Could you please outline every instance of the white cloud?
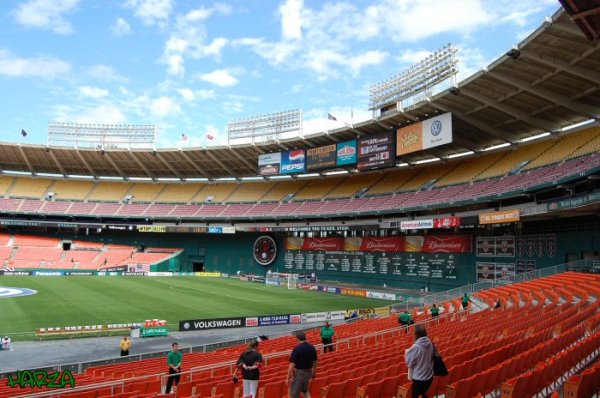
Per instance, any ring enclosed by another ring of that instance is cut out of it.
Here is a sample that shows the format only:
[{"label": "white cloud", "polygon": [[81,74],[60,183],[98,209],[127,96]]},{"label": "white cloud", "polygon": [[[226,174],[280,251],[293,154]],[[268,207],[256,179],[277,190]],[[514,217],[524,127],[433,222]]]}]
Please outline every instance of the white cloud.
[{"label": "white cloud", "polygon": [[199,78],[202,80],[221,87],[227,87],[234,86],[238,83],[238,79],[234,76],[226,69],[219,69],[212,72],[199,75]]},{"label": "white cloud", "polygon": [[[368,67],[379,65],[388,58],[385,48],[372,47],[371,43],[383,37],[396,43],[411,43],[425,40],[434,36],[443,38],[445,34],[467,38],[481,28],[502,24],[520,25],[533,14],[543,8],[548,0],[540,0],[544,4],[538,5],[536,1],[524,1],[511,8],[511,0],[499,0],[495,3],[478,0],[384,0],[362,7],[359,2],[342,1],[320,3],[314,8],[307,7],[302,0],[285,0],[279,8],[279,14],[282,30],[280,40],[270,41],[261,37],[248,37],[234,40],[232,45],[248,47],[273,66],[289,69],[302,69],[310,71],[321,81],[342,76],[348,73],[355,76],[361,73]],[[430,53],[424,49],[405,50],[397,59],[402,63],[416,63]]]},{"label": "white cloud", "polygon": [[44,56],[32,58],[21,58],[14,55],[6,50],[0,49],[0,75],[11,77],[39,77],[48,79],[52,79],[69,72],[71,68],[70,64],[58,58]]},{"label": "white cloud", "polygon": [[186,101],[191,102],[197,99],[206,99],[213,98],[215,95],[214,90],[199,90],[195,91],[189,88],[181,88],[176,90]]},{"label": "white cloud", "polygon": [[302,29],[301,31],[302,20],[301,15],[304,4],[303,0],[288,0],[278,8],[281,15],[282,35],[285,39],[300,39],[302,36]]},{"label": "white cloud", "polygon": [[113,68],[109,66],[98,64],[100,65],[95,65],[90,68],[88,72],[90,76],[94,78],[102,81],[106,81],[124,83],[128,82],[128,79],[126,77],[122,76]]},{"label": "white cloud", "polygon": [[459,72],[457,77],[459,81],[475,73],[483,67],[487,65],[491,60],[487,60],[478,48],[471,48],[463,44],[460,44],[456,46],[458,47],[457,57],[459,62],[458,67]]},{"label": "white cloud", "polygon": [[387,58],[389,54],[387,52],[377,51],[367,51],[366,53],[360,54],[355,55],[348,59],[349,66],[355,75],[358,75],[361,69],[366,66],[373,65],[378,65],[382,63]]},{"label": "white cloud", "polygon": [[109,95],[109,91],[108,90],[90,86],[80,86],[79,89],[80,94],[84,96],[85,97],[96,98],[100,98],[105,97]]},{"label": "white cloud", "polygon": [[126,118],[119,108],[113,104],[107,103],[109,104],[103,104],[87,109],[79,116],[73,119],[71,119],[78,123],[87,123],[110,124],[121,124],[125,122]]},{"label": "white cloud", "polygon": [[170,97],[162,96],[151,101],[150,108],[151,112],[155,115],[161,117],[179,113],[181,112],[180,106],[172,99]]},{"label": "white cloud", "polygon": [[177,16],[174,29],[165,43],[161,62],[167,65],[167,72],[171,75],[177,75],[182,76],[185,72],[185,62],[186,58],[195,59],[200,59],[208,57],[212,57],[219,61],[223,50],[229,42],[228,38],[218,37],[209,42],[206,30],[205,21],[215,13],[223,14],[227,14],[232,10],[227,6],[215,6],[211,8],[200,8],[192,10],[185,14]]},{"label": "white cloud", "polygon": [[113,35],[119,37],[124,36],[130,33],[131,32],[131,28],[128,22],[124,19],[120,17],[119,16],[113,25],[111,25],[110,29]]},{"label": "white cloud", "polygon": [[57,105],[52,107],[50,111],[52,119],[55,121],[64,122],[87,123],[96,124],[121,124],[126,122],[126,118],[120,108],[112,103],[108,102],[93,106],[63,105]]},{"label": "white cloud", "polygon": [[58,34],[69,34],[73,32],[72,26],[62,15],[73,11],[78,4],[80,0],[32,0],[20,4],[14,12],[17,23],[32,28],[37,28],[50,30]]},{"label": "white cloud", "polygon": [[433,52],[421,49],[407,49],[401,53],[398,59],[402,63],[414,64],[418,63],[422,61]]},{"label": "white cloud", "polygon": [[173,0],[127,0],[125,3],[125,7],[133,9],[134,15],[146,25],[149,26],[157,25],[160,27],[166,27],[170,14],[173,8]]}]

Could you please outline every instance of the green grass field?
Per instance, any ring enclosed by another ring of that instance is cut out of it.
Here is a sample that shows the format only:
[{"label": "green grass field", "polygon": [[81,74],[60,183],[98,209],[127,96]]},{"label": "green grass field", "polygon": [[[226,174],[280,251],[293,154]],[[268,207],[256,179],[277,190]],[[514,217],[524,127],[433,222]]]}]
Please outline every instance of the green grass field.
[{"label": "green grass field", "polygon": [[49,327],[142,322],[146,319],[166,319],[172,330],[177,330],[179,320],[261,315],[287,314],[356,308],[379,307],[390,303],[385,301],[302,290],[289,290],[285,288],[228,279],[184,277],[43,277],[12,276],[0,278],[0,286],[27,288],[37,290],[37,295],[0,299],[0,335],[10,335],[18,339],[31,339],[36,328]]}]

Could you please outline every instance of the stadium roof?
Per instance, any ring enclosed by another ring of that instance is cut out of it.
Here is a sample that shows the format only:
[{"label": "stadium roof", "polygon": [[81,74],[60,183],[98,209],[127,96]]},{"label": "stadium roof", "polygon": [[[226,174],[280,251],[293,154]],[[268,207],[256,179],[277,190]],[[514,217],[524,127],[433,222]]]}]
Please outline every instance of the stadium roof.
[{"label": "stadium roof", "polygon": [[469,150],[477,152],[490,147],[507,143],[518,144],[521,140],[548,132],[558,136],[565,127],[592,119],[598,121],[600,106],[600,46],[587,38],[566,13],[560,10],[528,37],[490,65],[459,84],[455,89],[447,90],[399,112],[395,109],[383,110],[381,116],[376,119],[315,135],[283,140],[272,144],[258,146],[246,145],[227,147],[145,150],[92,150],[0,143],[0,170],[40,174],[100,176],[186,179],[199,178],[249,177],[257,175],[257,159],[259,154],[297,148],[311,148],[396,129],[440,113],[453,112],[454,140],[452,144],[402,156],[401,162],[413,163],[434,156],[442,158]]}]

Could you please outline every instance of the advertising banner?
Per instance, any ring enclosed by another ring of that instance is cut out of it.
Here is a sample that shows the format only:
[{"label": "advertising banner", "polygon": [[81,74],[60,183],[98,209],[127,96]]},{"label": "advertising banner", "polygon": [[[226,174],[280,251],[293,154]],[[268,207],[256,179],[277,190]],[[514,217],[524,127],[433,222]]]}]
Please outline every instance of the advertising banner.
[{"label": "advertising banner", "polygon": [[345,319],[350,319],[357,318],[365,316],[371,316],[376,314],[376,312],[374,308],[365,308],[363,309],[349,309],[345,311]]},{"label": "advertising banner", "polygon": [[37,271],[33,271],[32,275],[35,276],[62,276],[64,275],[63,271],[54,270],[50,271],[50,270],[39,271],[35,270]]},{"label": "advertising banner", "polygon": [[286,240],[286,250],[314,250],[335,251],[344,250],[344,238],[340,237],[320,238],[309,238],[287,237]]},{"label": "advertising banner", "polygon": [[373,298],[377,299],[395,301],[396,299],[396,295],[392,293],[379,292],[367,291],[367,293],[366,297],[369,298]]},{"label": "advertising banner", "polygon": [[220,277],[223,275],[219,272],[195,272],[194,274],[195,276],[204,277]]},{"label": "advertising banner", "polygon": [[461,221],[460,217],[452,216],[451,217],[447,217],[439,218],[434,219],[434,228],[452,228],[457,227],[461,225]]},{"label": "advertising banner", "polygon": [[329,168],[335,168],[337,163],[336,160],[336,143],[331,145],[310,149],[308,149],[306,155],[306,167],[307,171],[319,170]]},{"label": "advertising banner", "polygon": [[526,253],[528,257],[533,257],[535,253],[535,243],[536,239],[535,235],[526,235],[525,238],[525,243]]},{"label": "advertising banner", "polygon": [[[471,235],[430,235],[423,237],[424,241],[420,251],[427,253],[457,253],[472,252],[472,239]],[[407,236],[407,243],[409,240]]]},{"label": "advertising banner", "polygon": [[305,171],[306,167],[306,157],[304,149],[298,149],[296,150],[286,151],[282,153],[281,160],[281,164],[280,173],[283,174],[301,173]]},{"label": "advertising banner", "polygon": [[140,337],[148,337],[167,336],[168,334],[168,328],[165,326],[161,326],[159,327],[141,328],[140,331]]},{"label": "advertising banner", "polygon": [[392,132],[380,134],[366,138],[360,139],[358,142],[358,158],[357,169],[361,171],[374,169],[395,166],[395,153],[394,138]]},{"label": "advertising banner", "polygon": [[446,144],[451,144],[453,139],[452,122],[452,116],[450,112],[422,121],[422,135],[423,149],[427,149]]},{"label": "advertising banner", "polygon": [[340,291],[342,295],[356,296],[361,297],[366,297],[366,290],[358,289],[345,288],[341,288]]},{"label": "advertising banner", "polygon": [[245,326],[248,327],[281,325],[290,323],[290,315],[266,315],[268,316],[248,317],[245,320]]},{"label": "advertising banner", "polygon": [[415,152],[434,147],[451,143],[453,139],[452,122],[452,117],[451,113],[446,113],[405,127],[399,128],[396,132],[396,156]]},{"label": "advertising banner", "polygon": [[221,329],[241,327],[245,326],[245,318],[241,317],[235,318],[227,318],[211,319],[191,320],[187,320],[179,321],[179,331],[205,330],[212,329]]},{"label": "advertising banner", "polygon": [[357,163],[357,140],[344,141],[346,142],[337,143],[336,148],[336,165],[339,166],[352,165]]},{"label": "advertising banner", "polygon": [[390,252],[405,251],[405,237],[376,237],[354,238],[345,238],[344,250],[351,251],[381,252]]},{"label": "advertising banner", "polygon": [[167,232],[167,227],[165,226],[144,225],[143,225],[138,225],[136,229],[140,232],[163,233]]},{"label": "advertising banner", "polygon": [[318,312],[316,313],[305,313],[301,314],[302,319],[302,323],[308,323],[319,322],[319,323],[327,321],[327,317],[325,312]]},{"label": "advertising banner", "polygon": [[543,235],[535,235],[535,241],[536,239],[535,247],[535,251],[537,256],[539,257],[543,257],[545,253],[545,236]]},{"label": "advertising banner", "polygon": [[[472,239],[471,235],[431,235],[427,236],[405,236],[383,237],[351,237],[343,238],[339,237],[321,238],[308,238],[286,237],[286,249],[293,251],[315,251],[319,250],[326,251],[369,252],[413,252],[436,253],[457,253],[472,252]],[[493,238],[491,246],[493,249]]]},{"label": "advertising banner", "polygon": [[517,236],[516,239],[515,246],[516,244],[516,256],[519,257],[524,257],[525,253],[525,237],[523,236]]},{"label": "advertising banner", "polygon": [[28,276],[32,275],[32,272],[30,271],[12,271],[4,269],[5,270],[0,270],[0,275],[7,276]]},{"label": "advertising banner", "polygon": [[518,222],[520,219],[520,209],[514,209],[510,210],[500,211],[495,212],[485,213],[479,213],[479,223],[482,224],[510,223],[514,222]]},{"label": "advertising banner", "polygon": [[281,153],[279,152],[277,153],[261,154],[258,158],[258,171],[260,175],[274,175],[280,173],[281,159]]},{"label": "advertising banner", "polygon": [[433,219],[428,219],[430,220],[419,220],[401,221],[400,225],[400,229],[403,230],[409,230],[426,229],[430,229],[434,228],[434,223]]},{"label": "advertising banner", "polygon": [[398,129],[396,135],[397,133],[396,156],[397,156],[422,150],[423,149],[422,130],[422,122],[418,122],[411,125]]}]

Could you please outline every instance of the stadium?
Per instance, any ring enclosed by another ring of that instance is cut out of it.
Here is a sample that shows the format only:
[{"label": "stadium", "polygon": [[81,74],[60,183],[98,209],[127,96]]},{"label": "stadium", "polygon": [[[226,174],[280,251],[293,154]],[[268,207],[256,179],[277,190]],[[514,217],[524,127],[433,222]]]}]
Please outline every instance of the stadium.
[{"label": "stadium", "polygon": [[[335,325],[334,352],[319,353],[319,369],[309,388],[313,397],[342,398],[412,397],[412,386],[404,356],[415,337],[398,326],[398,313],[408,311],[417,324],[424,324],[450,372],[434,378],[429,397],[596,397],[600,391],[600,96],[599,4],[573,0],[561,0],[562,8],[519,43],[467,79],[457,82],[456,48],[449,44],[401,74],[370,87],[370,120],[308,135],[302,133],[302,111],[296,109],[229,122],[227,146],[170,149],[154,147],[155,127],[50,123],[48,145],[0,142],[0,335],[12,337],[12,346],[0,350],[0,396],[85,398],[186,397],[242,398],[242,387],[230,380],[245,343],[259,336],[264,360],[257,397],[288,398],[286,378],[290,353],[297,342],[291,332],[302,330],[321,351],[319,330],[326,320]],[[168,375],[165,358],[172,341],[178,341],[184,356],[183,375],[175,393],[164,393]],[[118,358],[116,348],[122,335],[131,335],[135,355]],[[440,317],[431,317],[433,303],[441,309]],[[52,372],[63,384],[49,383]],[[36,371],[45,381],[31,380]]]}]

